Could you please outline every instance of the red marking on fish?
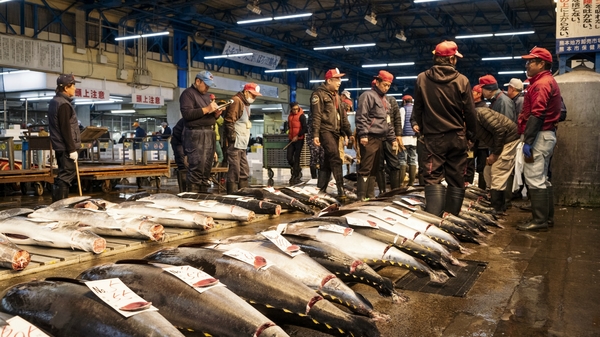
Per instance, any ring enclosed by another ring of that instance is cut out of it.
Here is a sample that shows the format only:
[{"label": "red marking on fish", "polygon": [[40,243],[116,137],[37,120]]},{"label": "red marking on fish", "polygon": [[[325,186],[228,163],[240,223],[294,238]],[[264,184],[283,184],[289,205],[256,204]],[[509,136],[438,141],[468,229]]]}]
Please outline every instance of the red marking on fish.
[{"label": "red marking on fish", "polygon": [[272,322],[269,322],[265,323],[259,327],[258,328],[253,336],[254,337],[259,337],[262,333],[265,330],[270,327],[275,326],[276,326],[276,324]]},{"label": "red marking on fish", "polygon": [[275,211],[276,215],[280,215],[281,211],[281,206],[279,205],[277,205],[275,209]]},{"label": "red marking on fish", "polygon": [[351,228],[345,228],[344,231],[343,235],[346,236],[350,235],[353,231],[353,229]]},{"label": "red marking on fish", "polygon": [[351,265],[350,270],[350,274],[353,274],[356,270],[357,267],[363,264],[363,262],[359,260],[355,260]]},{"label": "red marking on fish", "polygon": [[126,311],[138,311],[148,309],[152,304],[152,302],[149,302],[142,301],[138,302],[133,302],[119,308],[119,310]]},{"label": "red marking on fish", "polygon": [[417,237],[417,236],[421,234],[420,232],[416,232],[413,238],[414,241]]},{"label": "red marking on fish", "polygon": [[287,251],[292,253],[296,252],[300,250],[300,247],[296,245],[291,245],[286,248]]},{"label": "red marking on fish", "polygon": [[321,283],[320,288],[324,287],[326,283],[327,283],[331,280],[336,278],[336,276],[332,274],[329,275],[322,279]]},{"label": "red marking on fish", "polygon": [[442,218],[446,218],[451,215],[450,213],[446,212],[445,212],[442,214]]},{"label": "red marking on fish", "polygon": [[370,220],[367,220],[367,223],[372,227],[377,227],[377,224],[374,222]]},{"label": "red marking on fish", "polygon": [[254,263],[254,265],[255,269],[259,269],[267,265],[267,262],[265,258],[260,256],[255,256]]},{"label": "red marking on fish", "polygon": [[262,200],[260,201],[259,202],[259,208],[263,209],[262,208],[263,201]]},{"label": "red marking on fish", "polygon": [[432,226],[436,227],[432,224],[428,224],[426,228],[426,231]]},{"label": "red marking on fish", "polygon": [[308,199],[311,201],[313,201],[318,199],[318,197],[317,196],[313,196]]},{"label": "red marking on fish", "polygon": [[384,250],[382,256],[382,260],[383,258],[390,248],[392,248],[391,244],[390,246],[389,244]]},{"label": "red marking on fish", "polygon": [[319,296],[314,296],[316,297],[311,298],[311,300],[307,303],[305,315],[306,313],[307,315],[312,308],[318,301],[323,300],[323,297]]},{"label": "red marking on fish", "polygon": [[212,278],[207,278],[194,283],[193,286],[196,287],[206,287],[214,285],[218,283],[219,281],[218,279]]}]

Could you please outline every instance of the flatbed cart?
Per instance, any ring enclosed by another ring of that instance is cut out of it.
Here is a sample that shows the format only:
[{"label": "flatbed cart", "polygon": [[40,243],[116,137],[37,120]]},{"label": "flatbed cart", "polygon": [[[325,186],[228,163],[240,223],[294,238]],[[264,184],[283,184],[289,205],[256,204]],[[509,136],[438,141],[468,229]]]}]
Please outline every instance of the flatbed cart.
[{"label": "flatbed cart", "polygon": [[[0,137],[0,151],[7,160],[7,163],[1,164],[0,175],[0,184],[9,184],[18,183],[23,194],[27,193],[30,187],[33,187],[34,193],[39,196],[43,195],[47,183],[52,184],[54,181],[54,174],[51,166],[45,163],[44,151],[49,151],[50,163],[53,163],[53,155],[51,147],[50,137],[30,136],[21,136],[22,143],[16,146],[12,137]],[[19,149],[23,152],[22,163],[18,163],[14,158],[14,151]]]},{"label": "flatbed cart", "polygon": [[[268,173],[268,185],[271,186],[274,184],[273,178],[274,174],[273,168],[291,168],[287,160],[287,150],[286,146],[290,143],[288,135],[263,135],[263,168],[267,169]],[[305,140],[301,153],[300,160],[300,167],[303,168],[309,167],[310,161],[310,151]]]}]

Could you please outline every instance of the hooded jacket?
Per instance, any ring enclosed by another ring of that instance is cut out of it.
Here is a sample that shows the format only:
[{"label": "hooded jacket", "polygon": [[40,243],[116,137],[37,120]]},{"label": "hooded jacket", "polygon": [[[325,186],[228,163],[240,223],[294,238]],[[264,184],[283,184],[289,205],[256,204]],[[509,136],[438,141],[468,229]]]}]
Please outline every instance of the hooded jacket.
[{"label": "hooded jacket", "polygon": [[435,65],[426,71],[419,74],[416,81],[413,111],[412,125],[418,125],[421,134],[426,135],[441,134],[454,131],[464,131],[466,124],[466,135],[469,140],[473,140],[476,130],[476,113],[472,95],[472,89],[468,79],[457,71],[453,65],[446,64],[444,65]]},{"label": "hooded jacket", "polygon": [[517,132],[517,124],[507,117],[489,108],[482,107],[480,108],[476,108],[477,114],[477,124],[476,139],[486,144],[494,155],[501,155],[504,145],[519,139],[520,137]]},{"label": "hooded jacket", "polygon": [[351,136],[352,134],[349,122],[343,110],[343,103],[341,98],[337,92],[333,92],[329,91],[324,83],[311,94],[311,109],[312,133],[314,138],[319,137],[319,134],[324,131],[331,132],[337,135],[342,135]]}]

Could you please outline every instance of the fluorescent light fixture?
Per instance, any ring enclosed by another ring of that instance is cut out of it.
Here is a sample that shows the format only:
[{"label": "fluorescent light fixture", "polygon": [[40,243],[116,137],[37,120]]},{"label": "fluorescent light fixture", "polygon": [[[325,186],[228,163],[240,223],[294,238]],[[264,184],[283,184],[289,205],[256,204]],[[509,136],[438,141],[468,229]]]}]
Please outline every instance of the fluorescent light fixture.
[{"label": "fluorescent light fixture", "polygon": [[109,104],[117,102],[123,102],[123,100],[121,99],[98,100],[92,100],[88,99],[82,100],[76,99],[74,103],[76,105],[82,105],[101,104]]},{"label": "fluorescent light fixture", "polygon": [[403,96],[403,93],[394,93],[392,94],[385,94],[388,96]]},{"label": "fluorescent light fixture", "polygon": [[264,122],[264,119],[258,119],[256,120],[251,120],[254,122]]},{"label": "fluorescent light fixture", "polygon": [[279,107],[275,107],[277,108],[262,108],[263,111],[271,111],[280,110],[283,108]]},{"label": "fluorescent light fixture", "polygon": [[344,45],[344,48],[352,48],[367,47],[371,47],[376,45],[376,43],[368,43],[364,44],[360,44],[348,45]]},{"label": "fluorescent light fixture", "polygon": [[[310,80],[309,83],[321,83],[325,82],[325,80]],[[341,82],[349,81],[349,79],[347,78],[343,78],[342,77]]]},{"label": "fluorescent light fixture", "polygon": [[455,36],[455,39],[461,39],[476,38],[491,37],[495,34],[491,33],[486,33],[488,34],[482,34],[464,35],[459,35]]},{"label": "fluorescent light fixture", "polygon": [[118,37],[115,38],[115,41],[119,41],[133,39],[141,38],[141,35],[137,34],[137,35],[124,36]]},{"label": "fluorescent light fixture", "polygon": [[30,70],[13,70],[15,71],[11,71],[1,72],[0,75],[5,75],[16,74],[21,73],[30,72]]},{"label": "fluorescent light fixture", "polygon": [[168,31],[163,31],[165,32],[150,33],[146,34],[142,34],[141,36],[142,38],[147,37],[152,37],[157,36],[168,35],[171,33]]},{"label": "fluorescent light fixture", "polygon": [[13,0],[0,0],[0,3],[3,3],[8,2]]},{"label": "fluorescent light fixture", "polygon": [[395,78],[398,79],[403,80],[406,79],[415,79],[417,78],[416,74],[415,76],[399,76]]},{"label": "fluorescent light fixture", "polygon": [[41,97],[31,97],[21,98],[20,101],[39,101],[50,100],[55,96],[43,96]]},{"label": "fluorescent light fixture", "polygon": [[512,74],[523,74],[526,72],[522,70],[519,71],[499,71],[498,73],[499,75]]},{"label": "fluorescent light fixture", "polygon": [[518,56],[513,57],[511,56],[506,56],[504,57],[491,57],[483,58],[480,60],[485,61],[503,60],[515,59],[519,59],[522,57]]},{"label": "fluorescent light fixture", "polygon": [[380,64],[374,64],[366,65],[362,65],[363,68],[380,67],[386,67],[387,65],[387,63],[382,63]]},{"label": "fluorescent light fixture", "polygon": [[507,32],[495,33],[494,36],[505,36],[520,35],[533,34],[536,32],[532,30],[530,31],[523,31]]},{"label": "fluorescent light fixture", "polygon": [[127,109],[123,110],[111,110],[111,113],[133,113],[137,112],[133,109]]},{"label": "fluorescent light fixture", "polygon": [[313,50],[322,50],[337,49],[341,49],[345,47],[341,45],[339,46],[334,46],[318,47],[314,47]]},{"label": "fluorescent light fixture", "polygon": [[263,72],[268,73],[287,72],[304,71],[308,71],[308,68],[290,68],[288,69],[276,69],[266,70]]},{"label": "fluorescent light fixture", "polygon": [[432,2],[441,1],[439,0],[414,0],[414,3],[421,3]]},{"label": "fluorescent light fixture", "polygon": [[414,62],[404,62],[400,63],[386,63],[376,64],[362,65],[363,68],[382,67],[387,67],[402,66],[406,66],[413,65],[416,63]]},{"label": "fluorescent light fixture", "polygon": [[256,19],[246,20],[238,21],[237,24],[245,24],[261,22],[271,21],[274,19],[270,17],[268,18],[264,18]]},{"label": "fluorescent light fixture", "polygon": [[301,14],[296,14],[281,16],[276,16],[272,18],[275,20],[281,20],[297,18],[306,17],[312,16],[312,13],[303,13]]},{"label": "fluorescent light fixture", "polygon": [[240,57],[247,56],[251,56],[254,54],[252,53],[240,53],[238,54],[227,54],[221,55],[207,56],[203,58],[206,59],[210,59],[227,58]]},{"label": "fluorescent light fixture", "polygon": [[356,91],[369,90],[372,88],[370,87],[366,87],[362,88],[346,88],[343,90],[352,91]]}]

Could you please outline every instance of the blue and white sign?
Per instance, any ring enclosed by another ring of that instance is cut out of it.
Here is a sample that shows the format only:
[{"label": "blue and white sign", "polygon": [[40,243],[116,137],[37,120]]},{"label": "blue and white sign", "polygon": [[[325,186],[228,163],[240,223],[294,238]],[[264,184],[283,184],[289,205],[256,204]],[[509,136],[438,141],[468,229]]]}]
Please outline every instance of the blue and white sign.
[{"label": "blue and white sign", "polygon": [[558,0],[557,5],[556,44],[556,54],[562,54],[589,52],[596,52],[600,51],[600,0]]},{"label": "blue and white sign", "polygon": [[228,41],[225,46],[222,55],[227,55],[245,53],[253,53],[253,55],[240,57],[230,58],[228,59],[230,60],[250,65],[272,69],[276,69],[282,57],[275,55],[248,48]]}]

